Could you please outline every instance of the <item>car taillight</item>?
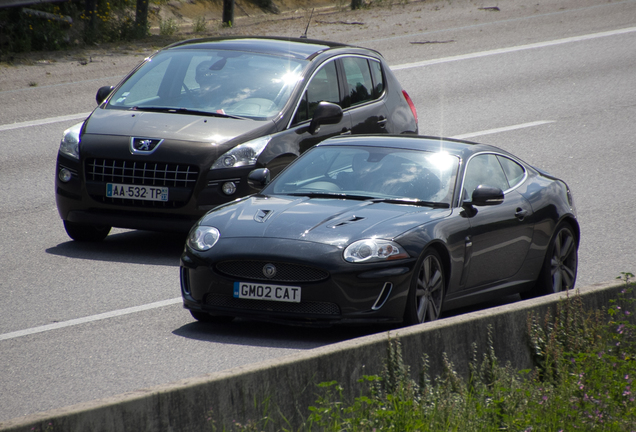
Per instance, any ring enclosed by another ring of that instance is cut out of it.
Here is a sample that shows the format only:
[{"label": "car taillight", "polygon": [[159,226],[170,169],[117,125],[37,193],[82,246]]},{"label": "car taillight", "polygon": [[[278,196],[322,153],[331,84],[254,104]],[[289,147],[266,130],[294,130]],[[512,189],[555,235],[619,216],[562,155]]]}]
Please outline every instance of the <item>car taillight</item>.
[{"label": "car taillight", "polygon": [[416,109],[414,104],[407,92],[404,90],[402,90],[403,95],[409,106],[414,116],[416,124],[418,124],[418,118]]}]

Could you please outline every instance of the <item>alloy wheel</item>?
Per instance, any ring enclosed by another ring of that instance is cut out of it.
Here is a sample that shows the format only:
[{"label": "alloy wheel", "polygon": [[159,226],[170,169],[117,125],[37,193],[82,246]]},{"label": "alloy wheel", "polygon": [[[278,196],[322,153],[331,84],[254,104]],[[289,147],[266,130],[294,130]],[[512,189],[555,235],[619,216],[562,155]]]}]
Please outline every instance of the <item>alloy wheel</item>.
[{"label": "alloy wheel", "polygon": [[415,292],[417,321],[421,323],[438,319],[441,311],[444,289],[444,280],[442,266],[437,254],[429,253],[424,259],[421,264],[418,272],[416,288]]},{"label": "alloy wheel", "polygon": [[572,232],[569,227],[564,226],[559,231],[555,237],[550,262],[550,272],[552,280],[552,288],[555,293],[571,289],[573,288],[577,272],[577,251],[576,240]]}]

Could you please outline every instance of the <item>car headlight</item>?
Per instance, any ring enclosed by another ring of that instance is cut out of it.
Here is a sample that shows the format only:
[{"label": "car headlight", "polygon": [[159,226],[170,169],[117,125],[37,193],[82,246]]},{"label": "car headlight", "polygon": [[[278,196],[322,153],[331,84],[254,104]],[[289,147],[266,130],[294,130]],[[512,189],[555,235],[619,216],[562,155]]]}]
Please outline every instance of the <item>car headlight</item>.
[{"label": "car headlight", "polygon": [[83,122],[75,125],[64,131],[62,141],[61,139],[60,147],[59,151],[64,154],[73,158],[79,160],[79,152],[80,134]]},{"label": "car headlight", "polygon": [[198,226],[190,232],[187,240],[187,244],[189,247],[198,251],[206,251],[212,248],[217,242],[220,236],[219,230],[213,227],[203,226]]},{"label": "car headlight", "polygon": [[379,239],[365,239],[354,242],[345,249],[344,254],[344,259],[349,262],[371,262],[391,260],[408,258],[410,256],[396,243],[391,241]]},{"label": "car headlight", "polygon": [[261,137],[239,145],[231,149],[219,157],[212,165],[211,170],[216,169],[239,167],[255,165],[258,158],[268,143],[271,139],[270,135]]}]

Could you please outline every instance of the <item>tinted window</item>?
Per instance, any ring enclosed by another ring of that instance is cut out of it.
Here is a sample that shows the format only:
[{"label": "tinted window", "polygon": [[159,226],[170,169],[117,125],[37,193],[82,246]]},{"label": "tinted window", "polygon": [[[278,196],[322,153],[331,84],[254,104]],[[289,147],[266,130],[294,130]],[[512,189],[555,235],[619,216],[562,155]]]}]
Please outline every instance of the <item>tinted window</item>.
[{"label": "tinted window", "polygon": [[247,52],[218,50],[194,50],[180,49],[161,52],[147,62],[127,80],[111,99],[108,108],[128,109],[132,107],[154,109],[158,108],[175,109],[186,109],[227,114],[253,118],[265,118],[274,116],[280,112],[288,100],[299,80],[301,71],[307,62],[269,55]]},{"label": "tinted window", "polygon": [[472,158],[469,162],[465,175],[464,186],[464,192],[467,197],[471,197],[473,192],[477,186],[481,185],[499,188],[504,191],[510,188],[506,177],[496,155],[492,154],[483,154]]},{"label": "tinted window", "polygon": [[321,101],[331,102],[336,104],[340,104],[340,100],[337,75],[335,62],[331,61],[325,65],[314,74],[309,83],[298,107],[294,122],[298,123],[312,118],[316,108]]},{"label": "tinted window", "polygon": [[438,153],[388,148],[347,147],[348,146],[333,146],[317,147],[308,151],[296,162],[273,181],[262,193],[325,193],[336,192],[340,194],[382,198],[395,198],[416,199],[450,204],[454,187],[458,163],[458,158],[444,153]]},{"label": "tinted window", "polygon": [[503,169],[508,180],[508,182],[511,188],[516,186],[524,179],[525,171],[521,165],[510,159],[502,156],[497,156],[498,159]]},{"label": "tinted window", "polygon": [[160,87],[162,83],[168,81],[165,79],[167,70],[173,59],[172,57],[162,57],[147,63],[136,73],[124,85],[111,100],[110,105],[115,106],[119,105],[128,107],[141,105],[147,101],[160,99]]},{"label": "tinted window", "polygon": [[376,99],[380,97],[384,91],[384,79],[382,71],[382,66],[380,62],[373,60],[368,60],[371,67],[372,76],[374,85],[373,90],[373,97]]},{"label": "tinted window", "polygon": [[372,100],[374,89],[368,62],[366,58],[354,57],[347,57],[342,60],[348,89],[347,93],[350,105],[356,105],[367,101]]}]

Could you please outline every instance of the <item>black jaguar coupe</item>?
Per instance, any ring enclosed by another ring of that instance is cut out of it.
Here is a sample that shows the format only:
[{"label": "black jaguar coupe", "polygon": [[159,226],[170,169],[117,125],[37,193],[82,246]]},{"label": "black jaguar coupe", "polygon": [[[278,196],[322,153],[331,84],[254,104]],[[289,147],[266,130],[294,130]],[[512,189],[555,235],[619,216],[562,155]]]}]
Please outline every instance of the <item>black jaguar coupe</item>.
[{"label": "black jaguar coupe", "polygon": [[519,293],[525,298],[572,289],[575,284],[580,233],[572,196],[566,183],[493,146],[444,138],[368,135],[328,139],[309,150],[270,182],[267,168],[254,169],[248,176],[255,186],[268,185],[259,193],[218,207],[208,213],[191,229],[181,261],[181,286],[184,305],[198,321],[225,322],[237,317],[310,325],[371,322],[415,324],[437,319],[442,311],[481,302],[504,295]]}]

